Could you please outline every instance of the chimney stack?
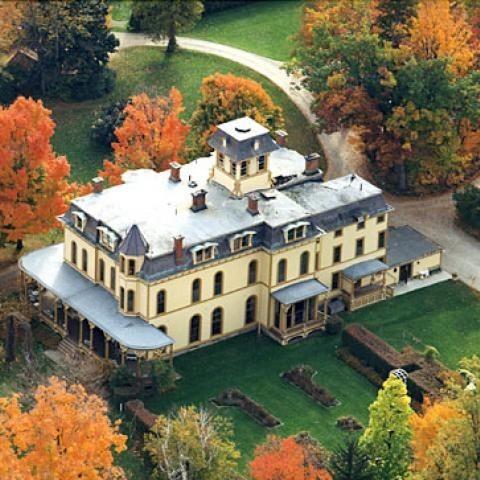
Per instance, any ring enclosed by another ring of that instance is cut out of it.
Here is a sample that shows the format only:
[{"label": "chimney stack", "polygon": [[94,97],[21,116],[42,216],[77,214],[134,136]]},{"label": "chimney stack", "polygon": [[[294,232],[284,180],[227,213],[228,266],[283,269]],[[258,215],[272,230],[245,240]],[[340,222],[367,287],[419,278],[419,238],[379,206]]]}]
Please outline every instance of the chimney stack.
[{"label": "chimney stack", "polygon": [[275,139],[277,144],[281,147],[285,147],[287,142],[288,133],[286,131],[282,130],[276,130],[275,133]]},{"label": "chimney stack", "polygon": [[197,212],[207,208],[206,203],[206,197],[207,191],[203,189],[201,189],[191,194],[192,195],[193,201],[192,203],[191,210],[195,212]]},{"label": "chimney stack", "polygon": [[252,216],[257,215],[259,214],[258,203],[258,196],[254,193],[252,193],[247,196],[248,200],[247,210]]},{"label": "chimney stack", "polygon": [[97,194],[102,193],[104,186],[104,179],[101,177],[96,177],[92,179],[91,182],[93,188],[93,192]]},{"label": "chimney stack", "polygon": [[177,265],[181,265],[184,263],[184,259],[183,244],[184,237],[180,235],[174,237],[174,254],[175,264]]},{"label": "chimney stack", "polygon": [[170,175],[169,180],[172,182],[177,183],[181,181],[180,176],[181,165],[176,162],[172,162],[169,164],[170,168]]},{"label": "chimney stack", "polygon": [[305,157],[305,169],[303,173],[308,176],[316,174],[319,172],[319,165],[320,155],[315,152],[310,154]]}]

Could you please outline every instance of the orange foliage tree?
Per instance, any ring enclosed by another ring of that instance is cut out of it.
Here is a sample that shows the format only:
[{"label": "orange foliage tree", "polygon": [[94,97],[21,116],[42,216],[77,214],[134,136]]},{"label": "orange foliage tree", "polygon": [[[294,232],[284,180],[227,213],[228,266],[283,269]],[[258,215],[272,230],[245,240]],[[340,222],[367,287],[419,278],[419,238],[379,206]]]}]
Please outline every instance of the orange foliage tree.
[{"label": "orange foliage tree", "polygon": [[143,93],[132,98],[131,102],[125,108],[126,117],[121,127],[117,128],[115,132],[118,142],[112,143],[117,166],[124,168],[151,168],[157,171],[165,170],[170,162],[174,161],[178,162],[182,161],[185,147],[185,141],[190,128],[178,117],[183,110],[182,97],[178,89],[172,88],[169,93],[168,97],[160,97],[150,98],[147,94]]},{"label": "orange foliage tree", "polygon": [[25,235],[45,232],[58,224],[56,217],[66,210],[65,197],[71,187],[68,183],[70,168],[65,156],[56,156],[50,143],[54,130],[55,124],[51,117],[51,112],[44,107],[41,101],[20,97],[8,108],[0,108],[0,233],[9,241],[17,241],[19,248]]},{"label": "orange foliage tree", "polygon": [[108,418],[106,404],[97,395],[88,395],[82,385],[74,385],[67,387],[66,383],[52,377],[47,386],[39,386],[35,393],[35,404],[29,411],[22,411],[18,394],[8,398],[0,398],[0,479],[5,480],[48,480],[53,479],[72,480],[77,479],[108,480],[125,478],[122,469],[114,467],[112,449],[118,452],[125,450],[126,437],[118,432],[119,427],[118,423],[112,424]]},{"label": "orange foliage tree", "polygon": [[15,1],[5,1],[0,1],[0,53],[8,53],[17,38],[19,30],[18,28],[21,20],[21,13]]},{"label": "orange foliage tree", "polygon": [[195,155],[207,154],[210,150],[207,144],[208,138],[215,132],[217,125],[239,117],[248,116],[272,131],[284,126],[284,122],[281,108],[275,105],[271,98],[259,83],[253,80],[229,74],[216,73],[203,79],[201,90],[202,98],[192,115],[190,123],[194,134]]},{"label": "orange foliage tree", "polygon": [[266,442],[256,448],[254,460],[250,463],[250,471],[254,480],[331,480],[332,478],[328,471],[314,462],[305,445],[300,443],[293,437],[282,439],[276,436],[272,435],[267,437]]},{"label": "orange foliage tree", "polygon": [[409,31],[409,36],[405,46],[411,48],[416,58],[427,60],[444,57],[451,57],[453,73],[464,74],[470,70],[474,62],[475,52],[472,46],[472,29],[466,20],[466,13],[461,9],[453,10],[449,0],[421,0],[418,6],[417,17],[412,19],[412,25]]}]

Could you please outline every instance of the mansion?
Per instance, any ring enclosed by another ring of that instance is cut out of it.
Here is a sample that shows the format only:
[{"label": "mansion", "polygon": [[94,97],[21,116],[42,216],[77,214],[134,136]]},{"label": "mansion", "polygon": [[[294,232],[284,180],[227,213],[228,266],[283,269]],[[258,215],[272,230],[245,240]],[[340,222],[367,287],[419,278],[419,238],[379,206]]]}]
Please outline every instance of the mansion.
[{"label": "mansion", "polygon": [[84,349],[122,364],[127,360],[179,353],[248,330],[257,329],[283,344],[324,328],[328,316],[344,309],[352,310],[391,297],[397,284],[441,270],[442,248],[410,227],[388,227],[393,210],[385,200],[381,190],[355,174],[324,182],[318,154],[302,155],[285,147],[285,132],[278,131],[275,141],[268,130],[248,117],[221,124],[209,141],[213,154],[184,165],[172,163],[168,171],[136,170],[125,172],[122,185],[104,189],[102,178],[93,179],[94,193],[72,200],[69,210],[60,218],[65,228],[64,243],[26,254],[19,262],[24,278],[27,298],[38,308],[42,318],[64,337],[68,337]]}]

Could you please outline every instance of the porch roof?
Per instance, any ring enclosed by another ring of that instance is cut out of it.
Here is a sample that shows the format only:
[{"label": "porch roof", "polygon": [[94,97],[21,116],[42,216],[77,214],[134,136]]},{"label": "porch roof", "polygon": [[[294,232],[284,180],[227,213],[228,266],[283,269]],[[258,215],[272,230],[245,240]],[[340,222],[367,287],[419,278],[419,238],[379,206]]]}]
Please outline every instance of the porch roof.
[{"label": "porch roof", "polygon": [[356,281],[364,277],[380,272],[387,270],[388,266],[383,262],[377,259],[372,259],[355,264],[347,268],[342,271],[343,276],[353,281]]},{"label": "porch roof", "polygon": [[325,293],[329,291],[328,287],[315,279],[312,279],[304,281],[279,289],[272,293],[272,297],[283,305],[288,305]]},{"label": "porch roof", "polygon": [[73,308],[82,316],[89,320],[108,335],[125,347],[137,350],[153,350],[171,345],[175,342],[161,331],[137,316],[124,316],[118,310],[118,303],[112,295],[102,287],[93,283],[63,261],[63,244],[53,245],[25,255],[19,261],[19,268],[69,306]]}]

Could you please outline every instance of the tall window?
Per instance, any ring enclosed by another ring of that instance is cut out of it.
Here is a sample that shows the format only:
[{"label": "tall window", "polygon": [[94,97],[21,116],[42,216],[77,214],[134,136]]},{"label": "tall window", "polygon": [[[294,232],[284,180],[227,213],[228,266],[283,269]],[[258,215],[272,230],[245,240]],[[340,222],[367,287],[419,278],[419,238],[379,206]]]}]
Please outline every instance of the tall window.
[{"label": "tall window", "polygon": [[105,263],[103,259],[100,259],[99,262],[99,281],[102,283],[106,282],[105,281]]},{"label": "tall window", "polygon": [[342,248],[340,244],[339,246],[335,246],[333,252],[333,261],[334,263],[338,263],[341,262],[341,250]]},{"label": "tall window", "polygon": [[357,239],[356,244],[356,256],[358,256],[363,255],[364,251],[364,240],[362,237],[361,239]]},{"label": "tall window", "polygon": [[245,307],[245,324],[249,324],[255,322],[256,320],[256,300],[257,300],[255,296],[252,296],[247,299]]},{"label": "tall window", "polygon": [[166,309],[166,293],[164,290],[160,290],[157,294],[157,315],[164,313]]},{"label": "tall window", "polygon": [[128,262],[128,275],[134,275],[135,273],[135,260],[131,259],[129,259]]},{"label": "tall window", "polygon": [[212,337],[218,335],[220,335],[222,332],[223,314],[223,310],[221,308],[217,308],[212,311],[211,325],[211,335]]},{"label": "tall window", "polygon": [[257,260],[253,260],[249,263],[248,268],[248,285],[256,283],[257,279],[257,270],[258,264]]},{"label": "tall window", "polygon": [[120,308],[123,310],[125,306],[125,291],[123,287],[120,287]]},{"label": "tall window", "polygon": [[309,252],[304,252],[301,254],[300,261],[300,275],[304,275],[308,273],[309,269]]},{"label": "tall window", "polygon": [[201,281],[200,279],[196,279],[192,282],[192,286],[191,299],[192,303],[196,303],[196,302],[200,301],[201,293]]},{"label": "tall window", "polygon": [[133,312],[135,309],[135,292],[132,290],[128,290],[127,295],[127,311],[129,312]]},{"label": "tall window", "polygon": [[385,246],[385,231],[381,232],[379,232],[378,237],[378,249],[384,248]]},{"label": "tall window", "polygon": [[247,161],[242,161],[240,164],[240,176],[242,176],[242,177],[247,175],[247,168],[248,164]]},{"label": "tall window", "polygon": [[200,315],[195,315],[191,318],[190,322],[189,339],[189,343],[194,343],[199,341],[200,339],[200,333],[201,319]]},{"label": "tall window", "polygon": [[217,272],[214,277],[214,295],[221,295],[223,292],[223,273],[221,272]]},{"label": "tall window", "polygon": [[111,290],[115,291],[116,285],[116,274],[115,267],[111,267],[110,270],[110,286]]},{"label": "tall window", "polygon": [[88,255],[86,249],[82,249],[82,270],[85,272],[87,272],[88,266]]},{"label": "tall window", "polygon": [[258,157],[258,170],[261,171],[265,169],[265,157],[266,156],[262,155]]},{"label": "tall window", "polygon": [[73,264],[77,264],[77,246],[76,242],[72,241],[71,244],[71,260]]},{"label": "tall window", "polygon": [[125,258],[122,256],[120,256],[120,272],[123,273],[125,272]]},{"label": "tall window", "polygon": [[339,274],[340,273],[336,272],[332,274],[332,276],[331,289],[334,290],[339,288]]},{"label": "tall window", "polygon": [[277,283],[285,282],[286,278],[286,272],[287,264],[285,259],[281,259],[278,263],[277,268]]}]

